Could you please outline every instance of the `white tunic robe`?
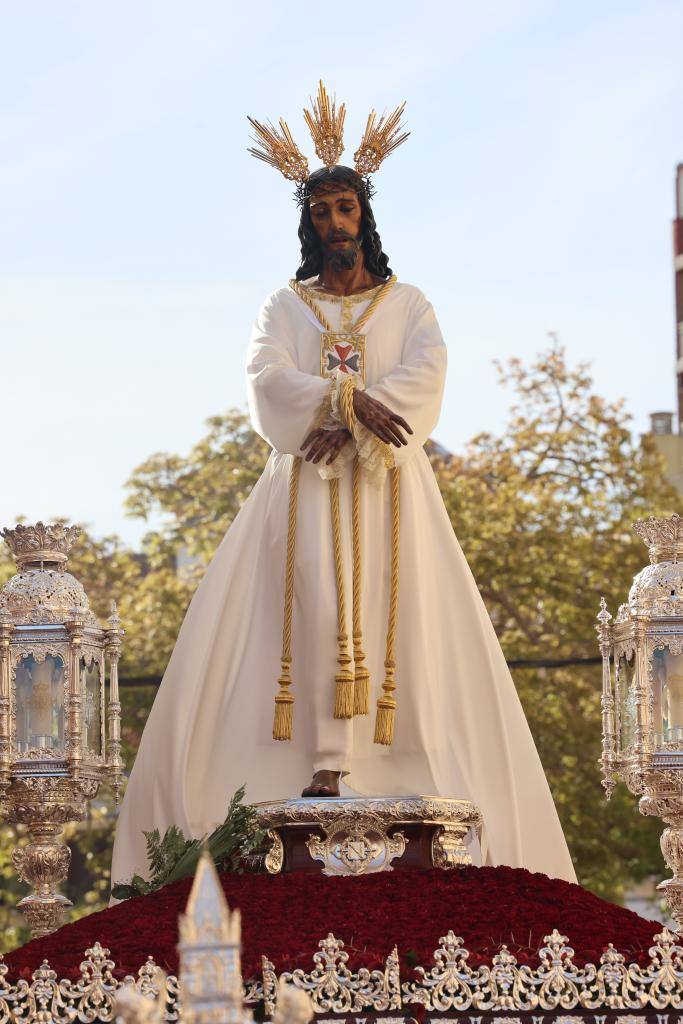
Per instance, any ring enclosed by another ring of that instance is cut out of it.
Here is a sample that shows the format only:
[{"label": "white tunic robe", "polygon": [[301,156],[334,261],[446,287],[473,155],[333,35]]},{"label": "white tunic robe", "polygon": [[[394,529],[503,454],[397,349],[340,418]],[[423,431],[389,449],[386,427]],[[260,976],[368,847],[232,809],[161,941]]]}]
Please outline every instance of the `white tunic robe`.
[{"label": "white tunic robe", "polygon": [[[293,630],[294,729],[291,742],[273,741],[271,734],[280,665],[289,472],[331,384],[320,376],[320,323],[290,287],[278,290],[265,303],[254,326],[247,365],[250,412],[254,427],[273,449],[265,470],[220,545],[192,601],[144,731],[118,821],[111,878],[120,882],[147,870],[142,830],[174,824],[196,838],[223,820],[230,797],[243,782],[250,802],[298,796],[314,770],[326,768],[348,772],[345,782],[352,792],[369,796],[420,794],[471,799],[483,812],[488,863],[519,866],[574,881],[576,877],[548,786],[507,665],[477,587],[455,536],[423,445],[438,421],[446,366],[446,350],[432,307],[417,288],[397,282],[366,325],[366,390],[408,420],[414,431],[407,446],[394,451],[401,471],[400,591],[396,648],[396,730],[392,747],[373,744],[374,709],[383,678],[390,572],[390,480],[362,481],[363,643],[371,676],[371,715],[347,720],[333,719],[337,607],[328,486],[315,465],[303,462],[299,489]],[[340,298],[315,297],[334,330],[345,330],[366,308],[372,293]],[[351,585],[351,465],[341,460],[342,536],[349,609]]]}]

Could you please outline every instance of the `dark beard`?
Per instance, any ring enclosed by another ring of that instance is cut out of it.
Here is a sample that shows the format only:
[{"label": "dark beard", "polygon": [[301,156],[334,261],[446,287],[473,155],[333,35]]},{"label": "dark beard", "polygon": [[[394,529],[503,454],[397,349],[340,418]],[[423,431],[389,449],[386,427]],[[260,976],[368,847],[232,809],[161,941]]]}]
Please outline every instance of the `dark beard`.
[{"label": "dark beard", "polygon": [[323,246],[323,252],[324,258],[334,273],[337,273],[341,271],[353,269],[356,265],[361,245],[360,241],[351,235],[344,232],[337,232],[336,238],[342,238],[354,244],[352,249],[344,250],[338,250],[331,247]]},{"label": "dark beard", "polygon": [[341,271],[353,269],[357,262],[359,249],[356,248],[348,250],[338,250],[326,251],[326,259],[331,269],[336,273]]}]

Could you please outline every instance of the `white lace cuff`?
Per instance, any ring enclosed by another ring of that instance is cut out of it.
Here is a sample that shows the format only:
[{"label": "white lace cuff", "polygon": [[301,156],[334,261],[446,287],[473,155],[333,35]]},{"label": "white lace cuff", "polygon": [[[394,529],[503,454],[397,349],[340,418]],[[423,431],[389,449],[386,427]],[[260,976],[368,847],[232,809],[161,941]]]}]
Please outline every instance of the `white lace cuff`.
[{"label": "white lace cuff", "polygon": [[[340,381],[338,375],[333,375],[330,380],[330,386],[321,405],[314,423],[310,429],[337,430],[344,425],[339,409],[339,389]],[[353,443],[350,439],[338,453],[334,461],[328,465],[324,459],[316,465],[317,472],[322,479],[327,480],[341,477],[347,464],[352,461],[355,451]]]},{"label": "white lace cuff", "polygon": [[[324,461],[317,465],[318,474],[323,479],[341,478],[346,467],[357,454],[364,477],[374,486],[381,486],[386,475],[387,469],[394,466],[394,457],[390,445],[383,442],[356,419],[352,431],[352,437],[339,452],[334,461],[328,465]],[[341,412],[339,401],[341,384],[346,378],[339,374],[334,374],[330,380],[330,387],[321,406],[316,420],[311,429],[321,428],[327,430],[335,430],[345,425]]]},{"label": "white lace cuff", "polygon": [[371,484],[378,487],[382,485],[388,469],[394,466],[394,459],[390,447],[382,441],[357,420],[353,430],[353,438],[363,474]]}]

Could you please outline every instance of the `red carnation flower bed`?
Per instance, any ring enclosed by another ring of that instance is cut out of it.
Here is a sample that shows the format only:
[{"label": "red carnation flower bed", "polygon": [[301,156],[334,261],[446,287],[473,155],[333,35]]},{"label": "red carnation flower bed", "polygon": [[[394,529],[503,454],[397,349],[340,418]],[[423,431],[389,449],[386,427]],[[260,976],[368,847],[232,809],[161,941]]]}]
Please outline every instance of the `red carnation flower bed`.
[{"label": "red carnation flower bed", "polygon": [[[431,967],[434,948],[450,928],[463,939],[473,965],[490,959],[503,943],[524,963],[537,964],[536,952],[555,927],[568,938],[576,953],[575,963],[596,962],[610,941],[629,960],[647,960],[647,949],[663,926],[601,899],[576,885],[524,870],[502,867],[469,868],[452,871],[399,871],[356,878],[334,878],[298,873],[277,876],[225,874],[221,879],[229,905],[242,911],[244,978],[253,977],[260,973],[262,953],[273,961],[278,972],[297,966],[309,970],[319,941],[331,932],[345,943],[351,966],[379,966],[396,944],[405,973],[417,964]],[[48,937],[33,941],[5,956],[12,976],[27,976],[46,958],[59,977],[75,976],[85,950],[98,941],[110,950],[117,976],[136,972],[150,954],[167,972],[177,972],[177,921],[186,904],[193,879],[184,879],[152,894],[135,898],[65,926]]]}]

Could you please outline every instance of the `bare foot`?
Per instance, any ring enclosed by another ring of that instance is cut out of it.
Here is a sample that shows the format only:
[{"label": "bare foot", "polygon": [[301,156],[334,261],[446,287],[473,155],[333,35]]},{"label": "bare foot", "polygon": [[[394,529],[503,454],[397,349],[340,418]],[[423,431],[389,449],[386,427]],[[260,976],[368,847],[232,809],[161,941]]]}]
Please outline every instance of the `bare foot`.
[{"label": "bare foot", "polygon": [[338,797],[340,793],[339,788],[339,781],[341,773],[328,770],[319,770],[314,775],[311,784],[303,790],[302,797]]}]

